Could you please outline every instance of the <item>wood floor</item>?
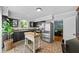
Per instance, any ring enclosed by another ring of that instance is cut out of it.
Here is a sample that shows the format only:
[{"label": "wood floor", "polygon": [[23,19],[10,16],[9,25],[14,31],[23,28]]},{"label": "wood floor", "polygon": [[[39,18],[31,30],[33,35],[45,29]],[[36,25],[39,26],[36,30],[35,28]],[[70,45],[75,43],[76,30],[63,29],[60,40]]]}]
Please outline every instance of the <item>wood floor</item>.
[{"label": "wood floor", "polygon": [[60,41],[61,42],[63,38],[62,36],[54,36],[54,40],[56,41]]},{"label": "wood floor", "polygon": [[[59,41],[53,41],[52,43],[48,43],[41,40],[41,48],[36,52],[39,53],[62,53],[61,42]],[[4,51],[3,49],[3,53],[32,53],[31,49],[30,51],[28,47],[24,45],[24,40],[21,41],[17,41],[19,42],[15,43],[15,47],[12,49],[8,51]]]},{"label": "wood floor", "polygon": [[52,43],[48,43],[43,41],[41,42],[42,44],[41,43],[41,48],[40,52],[43,53],[62,53],[61,42],[59,41],[53,41]]}]

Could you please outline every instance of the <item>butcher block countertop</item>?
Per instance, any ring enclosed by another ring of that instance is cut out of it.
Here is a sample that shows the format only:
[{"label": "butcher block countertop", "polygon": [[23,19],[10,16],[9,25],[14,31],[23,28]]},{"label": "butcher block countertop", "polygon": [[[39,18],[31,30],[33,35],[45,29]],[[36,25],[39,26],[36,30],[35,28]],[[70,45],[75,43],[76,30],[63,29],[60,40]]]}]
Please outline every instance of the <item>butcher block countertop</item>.
[{"label": "butcher block countertop", "polygon": [[24,34],[26,35],[35,36],[39,35],[39,33],[31,32],[25,32]]},{"label": "butcher block countertop", "polygon": [[34,38],[40,36],[40,33],[32,32],[25,32],[24,35],[25,33],[25,38],[27,38],[32,41],[34,41],[36,39]]}]

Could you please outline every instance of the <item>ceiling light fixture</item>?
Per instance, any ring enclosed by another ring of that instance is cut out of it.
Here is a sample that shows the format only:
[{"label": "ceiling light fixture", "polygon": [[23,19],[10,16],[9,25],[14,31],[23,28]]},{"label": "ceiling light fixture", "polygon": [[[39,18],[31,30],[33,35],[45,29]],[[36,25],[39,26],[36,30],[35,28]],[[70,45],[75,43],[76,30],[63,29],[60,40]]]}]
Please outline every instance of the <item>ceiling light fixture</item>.
[{"label": "ceiling light fixture", "polygon": [[37,13],[38,12],[42,11],[42,8],[36,8]]}]

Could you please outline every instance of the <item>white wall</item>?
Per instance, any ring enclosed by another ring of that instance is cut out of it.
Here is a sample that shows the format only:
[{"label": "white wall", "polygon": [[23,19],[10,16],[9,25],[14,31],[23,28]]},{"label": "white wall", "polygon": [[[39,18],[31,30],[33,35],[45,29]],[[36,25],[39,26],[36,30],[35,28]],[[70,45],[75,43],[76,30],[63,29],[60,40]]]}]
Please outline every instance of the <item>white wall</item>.
[{"label": "white wall", "polygon": [[2,15],[4,15],[8,16],[8,8],[6,7],[2,7]]},{"label": "white wall", "polygon": [[2,10],[0,6],[0,54],[2,51]]},{"label": "white wall", "polygon": [[74,11],[68,11],[70,12],[59,13],[61,14],[54,15],[54,20],[64,20],[66,18],[74,16],[76,12]]}]

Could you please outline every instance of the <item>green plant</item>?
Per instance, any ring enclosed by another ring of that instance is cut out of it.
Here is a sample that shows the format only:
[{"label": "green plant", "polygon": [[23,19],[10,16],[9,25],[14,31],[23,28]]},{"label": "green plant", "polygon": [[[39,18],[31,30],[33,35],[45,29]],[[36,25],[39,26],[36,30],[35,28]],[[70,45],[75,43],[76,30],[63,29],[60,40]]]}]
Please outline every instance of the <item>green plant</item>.
[{"label": "green plant", "polygon": [[8,35],[8,39],[10,39],[12,34],[13,34],[13,30],[12,23],[10,20],[11,19],[8,19],[2,23],[3,31],[4,33],[5,31]]}]

